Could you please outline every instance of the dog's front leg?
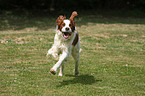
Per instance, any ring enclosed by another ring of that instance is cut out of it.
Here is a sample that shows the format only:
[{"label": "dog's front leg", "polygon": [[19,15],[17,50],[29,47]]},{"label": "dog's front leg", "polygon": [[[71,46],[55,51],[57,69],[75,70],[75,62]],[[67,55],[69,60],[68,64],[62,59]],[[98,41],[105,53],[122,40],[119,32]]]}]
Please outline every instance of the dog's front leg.
[{"label": "dog's front leg", "polygon": [[50,73],[54,75],[56,74],[57,70],[63,62],[67,59],[68,55],[66,52],[63,52],[61,56],[60,54],[59,61],[51,68]]}]

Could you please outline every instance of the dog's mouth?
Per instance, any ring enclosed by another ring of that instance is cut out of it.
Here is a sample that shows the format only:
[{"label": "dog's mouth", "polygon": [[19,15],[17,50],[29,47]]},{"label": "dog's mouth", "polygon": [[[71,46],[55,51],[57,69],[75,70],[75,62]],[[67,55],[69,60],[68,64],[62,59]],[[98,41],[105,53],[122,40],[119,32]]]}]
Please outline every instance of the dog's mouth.
[{"label": "dog's mouth", "polygon": [[70,32],[62,32],[63,37],[66,39],[70,38],[68,37],[71,36],[72,33]]}]

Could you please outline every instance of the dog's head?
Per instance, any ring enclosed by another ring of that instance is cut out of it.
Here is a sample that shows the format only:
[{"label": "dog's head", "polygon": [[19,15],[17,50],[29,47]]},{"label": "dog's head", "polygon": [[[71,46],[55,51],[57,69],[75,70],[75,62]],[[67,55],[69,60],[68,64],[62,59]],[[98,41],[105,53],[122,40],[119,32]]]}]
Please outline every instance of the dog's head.
[{"label": "dog's head", "polygon": [[62,31],[62,36],[66,39],[68,39],[73,33],[75,29],[75,26],[74,17],[78,15],[76,11],[74,11],[69,19],[66,19],[66,17],[61,15],[57,18],[56,23],[57,21],[58,27],[57,26],[58,30],[60,30],[61,33]]}]

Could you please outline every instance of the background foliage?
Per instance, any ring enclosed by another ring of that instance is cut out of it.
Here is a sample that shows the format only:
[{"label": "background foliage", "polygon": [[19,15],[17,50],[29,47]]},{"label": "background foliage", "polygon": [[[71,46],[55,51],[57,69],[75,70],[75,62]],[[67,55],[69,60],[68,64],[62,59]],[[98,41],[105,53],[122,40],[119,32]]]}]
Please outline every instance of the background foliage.
[{"label": "background foliage", "polygon": [[81,9],[99,9],[97,8],[102,9],[135,9],[143,11],[143,10],[145,7],[145,0],[66,0],[68,1],[64,0],[0,0],[0,9],[14,9],[18,8],[31,9],[48,9],[52,6],[56,9],[78,9],[76,10]]}]

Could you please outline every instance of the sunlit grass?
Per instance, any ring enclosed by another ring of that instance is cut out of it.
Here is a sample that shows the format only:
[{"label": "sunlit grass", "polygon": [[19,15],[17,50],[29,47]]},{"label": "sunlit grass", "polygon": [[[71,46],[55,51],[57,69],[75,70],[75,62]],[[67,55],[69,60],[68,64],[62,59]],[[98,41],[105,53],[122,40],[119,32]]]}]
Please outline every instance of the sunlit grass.
[{"label": "sunlit grass", "polygon": [[55,18],[51,17],[51,18],[36,17],[38,18],[16,17],[14,16],[10,18],[6,17],[2,17],[1,21],[3,25],[0,32],[0,91],[0,95],[7,95],[11,96],[22,95],[44,95],[49,96],[53,95],[64,96],[70,95],[71,96],[98,96],[96,95],[105,96],[117,96],[121,95],[126,96],[141,96],[145,95],[145,57],[145,20],[141,20],[142,24],[137,23],[142,19],[126,18],[106,18],[98,17],[94,15],[91,19],[89,16],[83,17],[83,16],[76,19],[77,27],[81,41],[81,45],[82,51],[80,54],[80,75],[76,78],[73,73],[74,66],[74,62],[72,57],[65,67],[65,72],[64,77],[52,76],[48,73],[50,69],[56,61],[46,57],[47,50],[50,48],[53,43],[53,39],[55,32]]}]

